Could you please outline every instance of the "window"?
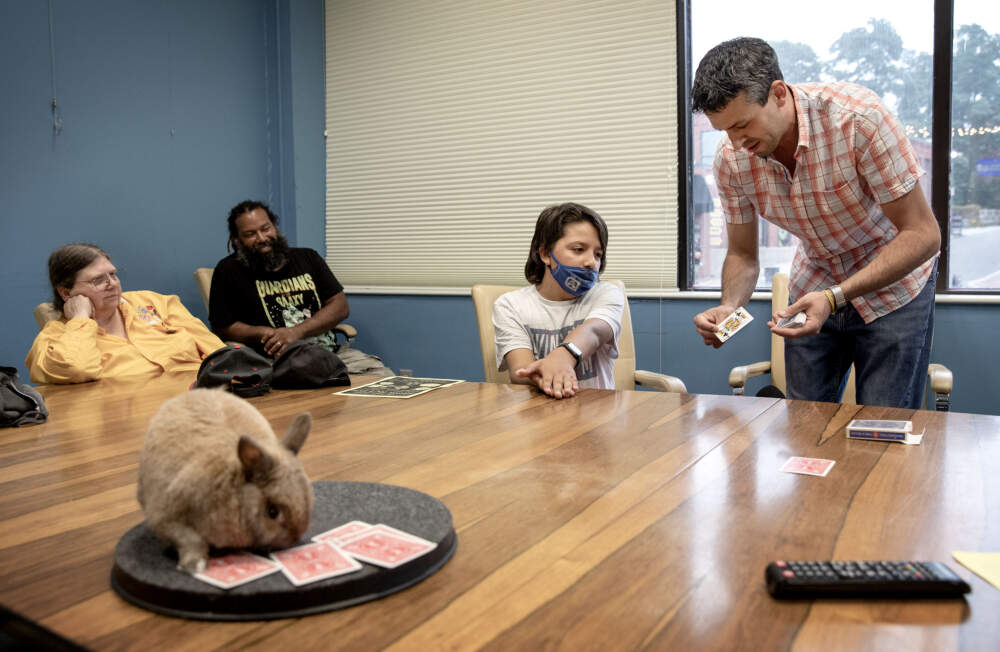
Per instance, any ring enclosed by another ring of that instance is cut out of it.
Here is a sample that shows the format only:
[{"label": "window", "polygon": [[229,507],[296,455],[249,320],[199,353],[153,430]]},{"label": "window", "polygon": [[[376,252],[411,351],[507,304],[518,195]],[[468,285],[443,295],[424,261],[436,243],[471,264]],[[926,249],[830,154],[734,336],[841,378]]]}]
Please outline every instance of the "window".
[{"label": "window", "polygon": [[1000,247],[1000,5],[969,0],[954,0],[954,13],[952,77],[952,122],[950,195],[950,254],[948,258],[947,288],[979,292],[1000,290],[1000,260],[995,253]]},{"label": "window", "polygon": [[[900,119],[927,174],[920,183],[930,201],[933,180],[931,155],[932,85],[935,7],[933,0],[887,0],[878,4],[863,0],[841,0],[834,11],[824,12],[820,20],[801,11],[801,3],[790,0],[771,0],[767,12],[748,12],[740,0],[691,0],[691,76],[706,51],[722,41],[739,36],[757,36],[768,41],[777,53],[786,82],[793,84],[808,81],[851,81],[873,89]],[[708,138],[711,128],[704,116],[694,115],[690,126],[692,138],[692,207],[688,224],[691,244],[687,287],[706,290],[720,287],[721,265],[726,250],[725,226],[712,176],[713,148],[723,136]],[[760,219],[760,275],[757,288],[767,289],[774,272],[788,271],[797,243],[793,235]],[[977,128],[1000,103],[1000,78],[992,83],[978,83],[980,94],[995,94],[992,104],[986,100]],[[952,265],[964,269],[975,255],[955,253]],[[994,71],[999,60],[997,36],[993,36]],[[979,54],[975,65],[989,64],[988,55]],[[989,159],[989,147],[984,147],[976,160]],[[984,9],[978,4],[974,6],[977,13],[1000,11]],[[998,215],[996,239],[1000,246],[1000,219]],[[982,48],[989,42],[981,34]],[[972,0],[963,0],[972,11]]]}]

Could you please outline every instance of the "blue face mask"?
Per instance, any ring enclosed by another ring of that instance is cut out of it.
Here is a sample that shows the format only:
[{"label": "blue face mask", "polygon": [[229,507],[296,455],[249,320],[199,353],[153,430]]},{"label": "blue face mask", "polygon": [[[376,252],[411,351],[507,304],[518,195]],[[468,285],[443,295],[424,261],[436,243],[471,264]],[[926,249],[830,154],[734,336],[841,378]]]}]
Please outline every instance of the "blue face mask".
[{"label": "blue face mask", "polygon": [[578,297],[590,290],[597,281],[599,276],[599,271],[583,267],[567,266],[561,264],[550,251],[549,255],[556,264],[556,268],[550,272],[561,288],[573,296]]}]

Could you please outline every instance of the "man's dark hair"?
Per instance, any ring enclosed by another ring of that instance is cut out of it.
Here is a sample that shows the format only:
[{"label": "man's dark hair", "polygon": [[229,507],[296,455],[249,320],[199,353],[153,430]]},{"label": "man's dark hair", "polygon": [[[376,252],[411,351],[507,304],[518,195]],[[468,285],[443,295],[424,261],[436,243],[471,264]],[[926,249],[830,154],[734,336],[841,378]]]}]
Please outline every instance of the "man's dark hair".
[{"label": "man's dark hair", "polygon": [[256,209],[263,209],[267,214],[272,224],[277,228],[279,224],[279,218],[265,203],[253,200],[245,200],[232,208],[228,217],[228,221],[229,239],[227,243],[227,251],[231,251],[235,250],[235,242],[238,238],[236,223],[237,218]]},{"label": "man's dark hair", "polygon": [[724,109],[738,94],[746,92],[748,102],[766,105],[772,82],[783,79],[776,53],[770,45],[761,39],[749,37],[740,37],[721,43],[713,48],[703,57],[697,69],[691,93],[692,107],[693,112],[714,113]]},{"label": "man's dark hair", "polygon": [[525,277],[531,283],[537,285],[543,281],[546,266],[539,253],[539,248],[550,252],[557,241],[563,237],[565,225],[585,221],[591,223],[597,231],[600,242],[602,254],[600,261],[599,271],[603,272],[606,262],[608,231],[605,222],[597,212],[582,205],[573,203],[564,203],[545,208],[540,214],[537,220],[528,259],[525,266]]},{"label": "man's dark hair", "polygon": [[53,301],[55,308],[61,311],[65,302],[58,292],[59,288],[71,289],[75,283],[78,272],[92,263],[100,257],[104,257],[110,262],[110,256],[102,249],[96,245],[85,243],[73,243],[61,247],[52,252],[48,260],[48,270],[53,293]]}]

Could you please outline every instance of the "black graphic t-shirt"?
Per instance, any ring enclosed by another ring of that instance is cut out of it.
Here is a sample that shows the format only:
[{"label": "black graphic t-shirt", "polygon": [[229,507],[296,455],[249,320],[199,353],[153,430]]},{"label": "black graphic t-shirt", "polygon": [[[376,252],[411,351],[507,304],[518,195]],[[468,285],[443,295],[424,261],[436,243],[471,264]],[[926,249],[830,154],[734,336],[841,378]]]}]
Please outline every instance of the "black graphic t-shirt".
[{"label": "black graphic t-shirt", "polygon": [[[254,326],[269,326],[277,328],[294,326],[315,314],[330,298],[344,290],[342,286],[316,251],[306,248],[291,248],[286,265],[276,272],[255,271],[245,266],[232,254],[218,263],[213,274],[210,295],[210,321],[212,329],[217,333],[237,321]],[[333,339],[332,332],[318,336],[318,340]]]}]

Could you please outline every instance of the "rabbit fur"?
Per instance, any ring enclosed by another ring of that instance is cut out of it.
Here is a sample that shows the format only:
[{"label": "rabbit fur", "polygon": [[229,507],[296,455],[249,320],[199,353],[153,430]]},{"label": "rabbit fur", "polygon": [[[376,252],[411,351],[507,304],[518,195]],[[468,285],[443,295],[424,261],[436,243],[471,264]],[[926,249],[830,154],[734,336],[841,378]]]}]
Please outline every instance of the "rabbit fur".
[{"label": "rabbit fur", "polygon": [[194,574],[205,569],[210,547],[266,549],[289,547],[308,529],[314,498],[312,486],[297,455],[311,428],[311,415],[299,413],[281,442],[267,421],[248,401],[217,389],[194,389],[166,401],[150,421],[140,459],[137,496],[151,531],[177,548],[179,568]]}]

